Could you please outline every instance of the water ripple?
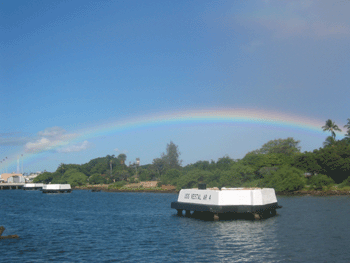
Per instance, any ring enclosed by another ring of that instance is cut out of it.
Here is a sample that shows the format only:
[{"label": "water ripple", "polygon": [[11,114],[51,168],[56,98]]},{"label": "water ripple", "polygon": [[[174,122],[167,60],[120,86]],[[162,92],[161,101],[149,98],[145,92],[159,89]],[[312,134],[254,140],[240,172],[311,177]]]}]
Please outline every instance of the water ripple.
[{"label": "water ripple", "polygon": [[348,250],[350,243],[347,219],[350,215],[350,197],[279,197],[279,203],[284,206],[279,216],[259,221],[239,220],[241,219],[214,222],[176,216],[176,211],[170,208],[170,203],[177,199],[176,194],[129,193],[93,193],[86,191],[75,191],[71,194],[53,195],[46,195],[39,192],[13,191],[0,191],[0,224],[6,227],[5,234],[18,234],[20,239],[13,240],[1,240],[0,251],[0,262],[184,262],[335,262],[350,262],[350,254]]}]

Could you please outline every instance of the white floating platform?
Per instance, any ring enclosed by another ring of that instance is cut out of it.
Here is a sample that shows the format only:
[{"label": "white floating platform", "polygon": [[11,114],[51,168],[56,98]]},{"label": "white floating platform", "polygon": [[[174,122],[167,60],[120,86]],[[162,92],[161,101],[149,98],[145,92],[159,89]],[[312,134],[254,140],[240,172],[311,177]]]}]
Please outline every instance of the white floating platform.
[{"label": "white floating platform", "polygon": [[23,189],[24,190],[41,190],[43,188],[44,184],[42,183],[27,183],[29,184],[24,184]]},{"label": "white floating platform", "polygon": [[186,210],[186,215],[190,215],[190,211],[199,212],[209,212],[214,214],[217,218],[219,213],[252,213],[256,219],[260,218],[263,215],[276,215],[276,209],[282,208],[278,205],[275,190],[271,188],[222,188],[221,190],[217,189],[184,189],[180,190],[177,202],[171,202],[171,208],[177,209],[179,215],[182,215],[182,210]]},{"label": "white floating platform", "polygon": [[69,193],[73,190],[71,190],[71,185],[69,184],[48,184],[43,186],[42,191],[44,193]]}]

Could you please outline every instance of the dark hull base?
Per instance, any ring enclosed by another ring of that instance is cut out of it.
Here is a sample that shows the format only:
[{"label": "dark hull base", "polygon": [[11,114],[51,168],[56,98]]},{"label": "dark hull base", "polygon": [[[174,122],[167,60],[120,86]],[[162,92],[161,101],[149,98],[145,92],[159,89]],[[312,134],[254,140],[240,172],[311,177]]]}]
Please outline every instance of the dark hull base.
[{"label": "dark hull base", "polygon": [[53,193],[57,193],[55,194],[60,193],[70,193],[73,191],[71,190],[42,190],[43,193],[49,193],[47,194]]},{"label": "dark hull base", "polygon": [[18,186],[12,185],[0,184],[0,190],[18,190],[23,189],[23,185],[16,185]]},{"label": "dark hull base", "polygon": [[35,190],[42,190],[42,187],[23,187],[23,190],[30,190],[28,191]]},{"label": "dark hull base", "polygon": [[185,216],[195,218],[207,220],[214,220],[245,219],[251,219],[255,220],[272,217],[276,215],[276,209],[282,208],[277,203],[273,203],[265,205],[259,206],[222,206],[208,205],[194,204],[178,202],[172,202],[170,207],[177,210],[178,216],[183,216],[183,210],[185,210]]}]

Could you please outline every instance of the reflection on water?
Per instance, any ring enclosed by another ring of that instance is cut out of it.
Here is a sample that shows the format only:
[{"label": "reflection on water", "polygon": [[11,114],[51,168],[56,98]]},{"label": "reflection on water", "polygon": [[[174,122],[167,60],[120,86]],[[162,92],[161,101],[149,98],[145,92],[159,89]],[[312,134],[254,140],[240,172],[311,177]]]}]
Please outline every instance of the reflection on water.
[{"label": "reflection on water", "polygon": [[238,219],[239,220],[215,221],[206,221],[190,218],[176,216],[179,222],[179,236],[181,239],[180,243],[184,245],[188,250],[197,252],[196,262],[227,262],[260,262],[262,257],[272,261],[276,258],[276,254],[278,243],[276,236],[277,229],[276,224],[278,216],[264,220],[258,221]]},{"label": "reflection on water", "polygon": [[254,221],[239,220],[219,222],[215,226],[214,230],[216,234],[213,236],[214,246],[218,253],[221,259],[230,260],[237,262],[240,261],[244,261],[249,262],[258,261],[262,254],[266,255],[268,251],[272,251],[276,245],[276,238],[275,234],[276,228],[273,223],[275,218],[271,218],[266,220],[254,222]]}]

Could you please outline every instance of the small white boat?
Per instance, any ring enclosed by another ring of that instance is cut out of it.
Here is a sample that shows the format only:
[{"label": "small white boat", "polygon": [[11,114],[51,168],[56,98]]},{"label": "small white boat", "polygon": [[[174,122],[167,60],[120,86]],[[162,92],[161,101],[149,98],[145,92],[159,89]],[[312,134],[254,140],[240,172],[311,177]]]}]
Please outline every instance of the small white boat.
[{"label": "small white boat", "polygon": [[213,216],[214,220],[219,220],[219,214],[230,213],[240,213],[251,214],[256,219],[276,215],[276,209],[281,208],[278,204],[275,192],[275,190],[271,188],[222,188],[220,189],[216,188],[206,189],[206,185],[202,185],[197,189],[183,189],[179,191],[178,201],[171,203],[171,208],[177,209],[178,215],[182,215],[182,211],[186,210],[186,216],[191,216],[191,211],[198,212],[210,212]]}]

